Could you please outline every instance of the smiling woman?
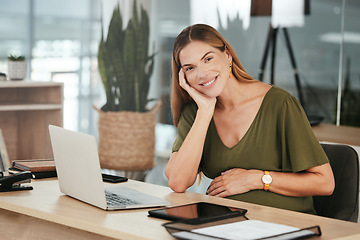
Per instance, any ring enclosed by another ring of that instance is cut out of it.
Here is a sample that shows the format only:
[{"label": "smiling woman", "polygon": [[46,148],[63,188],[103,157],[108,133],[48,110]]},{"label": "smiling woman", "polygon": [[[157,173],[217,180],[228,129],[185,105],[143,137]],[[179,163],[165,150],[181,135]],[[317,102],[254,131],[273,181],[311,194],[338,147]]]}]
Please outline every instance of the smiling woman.
[{"label": "smiling woman", "polygon": [[[190,63],[180,61],[180,56],[192,58],[196,58],[195,54],[185,54],[187,45],[191,42],[193,47],[188,48],[188,53],[198,50],[196,44],[201,45],[210,51],[210,53],[215,52],[219,55],[220,53],[225,54],[232,59],[227,60],[227,68],[230,69],[229,66],[231,64],[232,73],[235,78],[244,80],[245,81],[254,79],[249,75],[242,66],[234,50],[228,42],[213,28],[206,25],[198,24],[196,27],[196,31],[192,31],[191,36],[187,35],[193,28],[187,28],[177,37],[177,41],[174,45],[173,52],[172,70],[173,74],[173,82],[179,82],[178,74],[181,68],[188,67],[186,64],[190,64],[196,60],[189,59]],[[174,124],[176,126],[179,119],[181,110],[186,103],[193,101],[183,88],[178,84],[172,84],[171,104]],[[197,58],[203,59],[204,62],[208,62],[209,58],[206,58],[208,52],[199,52]],[[186,62],[186,59],[182,60]]]},{"label": "smiling woman", "polygon": [[172,108],[174,123],[177,127],[178,135],[173,146],[173,152],[165,170],[171,188],[177,192],[183,192],[195,182],[197,174],[201,171],[212,180],[206,194],[308,213],[315,213],[311,195],[330,195],[334,188],[334,179],[327,157],[313,133],[304,111],[298,101],[283,89],[255,80],[245,71],[232,47],[215,29],[207,25],[197,24],[184,29],[174,42],[172,63],[173,77]]}]

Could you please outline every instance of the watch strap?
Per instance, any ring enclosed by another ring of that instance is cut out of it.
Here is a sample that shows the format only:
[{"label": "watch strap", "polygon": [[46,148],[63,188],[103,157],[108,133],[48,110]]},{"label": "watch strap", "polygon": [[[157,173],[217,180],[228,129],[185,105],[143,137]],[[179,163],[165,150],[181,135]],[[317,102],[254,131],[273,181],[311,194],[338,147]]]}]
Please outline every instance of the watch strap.
[{"label": "watch strap", "polygon": [[[270,184],[268,184],[264,183],[264,188],[262,188],[266,191],[268,191],[270,186]],[[264,171],[264,175],[270,175],[269,171]]]}]

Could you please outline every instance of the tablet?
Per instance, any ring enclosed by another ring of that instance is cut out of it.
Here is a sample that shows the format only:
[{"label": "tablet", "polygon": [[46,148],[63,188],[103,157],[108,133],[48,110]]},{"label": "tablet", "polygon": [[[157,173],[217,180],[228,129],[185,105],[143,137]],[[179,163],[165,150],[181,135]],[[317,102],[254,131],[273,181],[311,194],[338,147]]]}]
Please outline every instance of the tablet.
[{"label": "tablet", "polygon": [[152,210],[148,211],[149,216],[163,219],[175,221],[175,220],[194,219],[225,216],[234,215],[244,215],[248,210],[241,208],[234,208],[221,205],[204,202],[200,202],[196,203],[173,207],[168,207],[160,209]]}]

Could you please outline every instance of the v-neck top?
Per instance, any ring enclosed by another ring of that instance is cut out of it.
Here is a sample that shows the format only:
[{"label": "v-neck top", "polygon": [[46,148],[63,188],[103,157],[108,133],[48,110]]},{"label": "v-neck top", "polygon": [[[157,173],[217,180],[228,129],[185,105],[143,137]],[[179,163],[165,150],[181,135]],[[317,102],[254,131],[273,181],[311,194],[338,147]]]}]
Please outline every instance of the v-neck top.
[{"label": "v-neck top", "polygon": [[[246,133],[236,145],[230,148],[224,145],[219,136],[213,118],[209,125],[203,149],[203,153],[199,169],[208,177],[213,179],[225,171],[234,168],[253,169],[286,172],[300,172],[309,168],[328,163],[328,159],[319,142],[314,135],[308,120],[304,111],[297,99],[286,91],[273,85],[268,91],[264,97],[260,107],[254,119]],[[258,190],[253,190],[246,193],[229,196],[228,198],[264,205],[297,211],[315,214],[312,197],[293,197],[277,194],[270,191]],[[173,146],[173,152],[178,151],[191,128],[196,117],[197,107],[196,103],[189,103],[184,108],[181,114],[177,128],[178,134]]]}]

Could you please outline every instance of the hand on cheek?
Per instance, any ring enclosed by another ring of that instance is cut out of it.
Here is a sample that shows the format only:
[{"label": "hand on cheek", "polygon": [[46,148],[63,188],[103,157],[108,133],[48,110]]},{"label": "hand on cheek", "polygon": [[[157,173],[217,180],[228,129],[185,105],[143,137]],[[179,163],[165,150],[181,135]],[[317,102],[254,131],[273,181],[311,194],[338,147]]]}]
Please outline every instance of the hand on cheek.
[{"label": "hand on cheek", "polygon": [[188,82],[185,78],[185,74],[182,68],[179,72],[179,84],[190,96],[196,103],[199,109],[206,109],[206,111],[210,111],[213,113],[217,99],[215,98],[210,97],[200,92],[191,86],[190,86]]},{"label": "hand on cheek", "polygon": [[185,78],[185,74],[182,68],[181,68],[179,72],[179,85],[190,94],[189,91],[191,91],[191,87],[190,86]]}]

